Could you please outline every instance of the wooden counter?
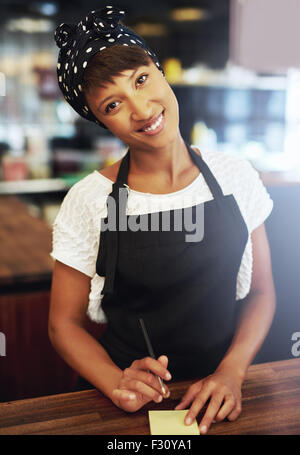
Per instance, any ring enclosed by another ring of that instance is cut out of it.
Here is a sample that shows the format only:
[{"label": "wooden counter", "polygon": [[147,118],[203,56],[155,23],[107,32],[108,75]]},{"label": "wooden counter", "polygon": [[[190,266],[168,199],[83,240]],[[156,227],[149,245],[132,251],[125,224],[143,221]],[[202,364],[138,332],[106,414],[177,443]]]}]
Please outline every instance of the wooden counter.
[{"label": "wooden counter", "polygon": [[[115,406],[112,402],[96,389],[4,403],[0,403],[0,435],[70,434],[91,435],[150,435],[148,409],[174,409],[191,381],[169,383],[171,396],[160,404],[150,403],[139,411],[132,414],[124,412]],[[209,430],[208,435],[257,435],[300,434],[300,358],[290,360],[253,365],[249,369],[243,388],[242,412],[238,419],[233,422],[225,421],[213,424]]]},{"label": "wooden counter", "polygon": [[38,286],[40,289],[42,285],[50,287],[53,265],[53,261],[49,254],[51,250],[52,236],[51,227],[46,224],[43,220],[33,216],[29,212],[27,206],[16,197],[12,196],[0,196],[0,293],[3,294],[4,290],[15,291],[19,291],[21,288]]},{"label": "wooden counter", "polygon": [[77,376],[56,353],[49,340],[48,333],[48,318],[51,281],[54,262],[49,254],[52,247],[52,236],[51,227],[47,225],[45,221],[32,215],[25,204],[15,196],[0,196],[0,331],[5,337],[5,355],[0,357],[0,401],[15,400],[62,392],[70,392],[76,381]]}]

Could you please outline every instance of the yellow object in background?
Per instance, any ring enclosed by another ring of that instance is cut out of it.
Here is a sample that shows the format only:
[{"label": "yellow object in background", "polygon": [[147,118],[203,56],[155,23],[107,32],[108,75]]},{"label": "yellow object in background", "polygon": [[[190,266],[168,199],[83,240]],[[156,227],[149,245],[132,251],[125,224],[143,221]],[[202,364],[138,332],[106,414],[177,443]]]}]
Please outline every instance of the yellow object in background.
[{"label": "yellow object in background", "polygon": [[177,83],[182,82],[182,68],[180,60],[175,58],[169,58],[163,61],[163,70],[164,68],[166,78],[169,83]]},{"label": "yellow object in background", "polygon": [[159,410],[157,411],[148,411],[149,415],[150,429],[151,435],[200,435],[198,425],[196,419],[194,421],[191,425],[186,425],[184,422],[185,417],[188,411],[189,410]]},{"label": "yellow object in background", "polygon": [[212,129],[207,127],[205,123],[201,121],[197,121],[193,126],[191,133],[191,143],[200,147],[214,149],[217,147],[217,137],[216,132]]}]

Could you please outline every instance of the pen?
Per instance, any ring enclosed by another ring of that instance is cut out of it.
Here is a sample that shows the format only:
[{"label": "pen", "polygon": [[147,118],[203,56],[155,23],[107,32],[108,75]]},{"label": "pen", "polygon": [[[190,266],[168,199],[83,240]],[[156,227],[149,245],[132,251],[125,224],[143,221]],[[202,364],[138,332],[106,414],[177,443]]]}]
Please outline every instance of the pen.
[{"label": "pen", "polygon": [[[139,318],[139,320],[143,333],[145,341],[146,342],[149,353],[149,354],[153,359],[157,359],[156,358],[154,354],[152,346],[147,332],[144,322],[142,318]],[[164,397],[166,394],[166,392],[165,387],[163,381],[160,376],[156,375],[157,378],[160,384],[161,390]]]}]

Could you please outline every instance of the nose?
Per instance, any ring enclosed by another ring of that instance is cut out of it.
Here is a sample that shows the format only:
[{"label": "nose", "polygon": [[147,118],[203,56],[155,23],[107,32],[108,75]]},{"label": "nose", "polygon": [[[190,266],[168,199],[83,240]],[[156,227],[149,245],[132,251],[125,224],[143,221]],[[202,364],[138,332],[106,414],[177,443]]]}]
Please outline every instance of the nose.
[{"label": "nose", "polygon": [[154,114],[154,110],[148,98],[144,96],[140,95],[140,96],[136,95],[130,98],[130,104],[132,121],[133,120],[137,122],[142,120],[145,121],[152,118]]}]

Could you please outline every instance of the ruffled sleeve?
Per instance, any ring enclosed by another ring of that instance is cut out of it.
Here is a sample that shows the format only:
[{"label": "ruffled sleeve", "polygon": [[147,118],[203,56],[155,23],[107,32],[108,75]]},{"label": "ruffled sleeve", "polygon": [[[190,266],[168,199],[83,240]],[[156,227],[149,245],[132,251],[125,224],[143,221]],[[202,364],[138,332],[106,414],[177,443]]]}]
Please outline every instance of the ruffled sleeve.
[{"label": "ruffled sleeve", "polygon": [[273,202],[257,171],[248,160],[241,160],[239,183],[241,187],[240,189],[241,195],[241,206],[244,212],[249,232],[250,233],[265,221],[272,211],[273,206]]},{"label": "ruffled sleeve", "polygon": [[[239,164],[236,194],[242,214],[247,225],[249,234],[250,234],[266,220],[270,214],[273,208],[273,202],[257,171],[248,160],[241,159]],[[236,296],[237,300],[245,298],[249,292],[251,287],[252,270],[253,266],[252,245],[251,234],[249,237],[242,259],[237,279],[237,291]]]},{"label": "ruffled sleeve", "polygon": [[91,213],[88,196],[81,188],[81,184],[75,184],[68,192],[63,201],[57,216],[53,224],[52,251],[50,254],[53,258],[83,273],[92,278],[95,274],[95,267],[99,241],[99,229],[97,233],[94,219]]}]

